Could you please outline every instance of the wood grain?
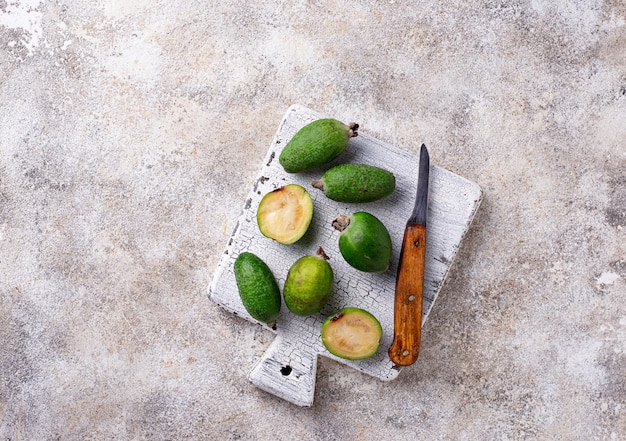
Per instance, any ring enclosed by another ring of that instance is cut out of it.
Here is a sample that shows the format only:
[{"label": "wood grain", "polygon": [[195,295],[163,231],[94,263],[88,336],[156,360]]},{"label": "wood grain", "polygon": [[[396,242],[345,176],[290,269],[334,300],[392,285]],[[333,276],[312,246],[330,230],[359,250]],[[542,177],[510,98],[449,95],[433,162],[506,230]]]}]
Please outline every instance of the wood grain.
[{"label": "wood grain", "polygon": [[426,226],[409,224],[406,228],[403,240],[398,267],[394,305],[394,339],[388,353],[391,360],[397,365],[406,366],[413,364],[418,359],[421,337],[423,292],[424,282],[424,273],[426,249]]}]

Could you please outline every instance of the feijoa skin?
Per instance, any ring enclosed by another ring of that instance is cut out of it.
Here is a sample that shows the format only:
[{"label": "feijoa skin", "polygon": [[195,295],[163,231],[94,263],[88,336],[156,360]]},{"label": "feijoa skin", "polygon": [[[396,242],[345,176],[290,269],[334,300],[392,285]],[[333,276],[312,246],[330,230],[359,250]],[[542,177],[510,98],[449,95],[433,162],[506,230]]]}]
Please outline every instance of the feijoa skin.
[{"label": "feijoa skin", "polygon": [[288,184],[265,195],[259,204],[257,211],[257,221],[260,231],[263,235],[283,244],[292,244],[299,240],[307,231],[313,217],[313,202],[309,193],[301,186],[297,184]]},{"label": "feijoa skin", "polygon": [[321,334],[323,344],[330,353],[338,357],[351,360],[360,360],[372,357],[377,352],[382,336],[382,326],[375,316],[363,309],[351,307],[347,307],[340,310],[326,319],[322,325]]},{"label": "feijoa skin", "polygon": [[354,203],[363,203],[375,201],[383,198],[391,194],[395,190],[396,182],[394,174],[389,171],[379,167],[365,164],[358,164],[346,163],[334,167],[325,172],[322,178],[313,182],[313,187],[320,189],[330,199],[341,202]]},{"label": "feijoa skin", "polygon": [[250,252],[242,252],[235,261],[234,266],[234,271],[236,282],[241,300],[247,312],[255,319],[264,323],[270,323],[276,320],[279,314],[281,306],[281,298],[278,284],[271,270],[265,262],[256,255]]},{"label": "feijoa skin", "polygon": [[308,124],[298,131],[287,144],[279,156],[279,162],[287,173],[296,173],[312,169],[323,165],[333,160],[343,153],[347,147],[350,138],[357,136],[358,123],[345,124],[332,118],[325,118],[316,120]]},{"label": "feijoa skin", "polygon": [[298,315],[302,316],[306,316],[314,314],[320,311],[329,300],[333,288],[334,274],[332,268],[328,262],[328,258],[320,246],[316,255],[309,255],[299,258],[290,268],[284,285],[283,292],[285,303],[288,309]]},{"label": "feijoa skin", "polygon": [[343,215],[334,220],[332,224],[334,228],[341,232],[338,244],[340,252],[348,264],[357,269],[364,272],[383,272],[389,267],[392,253],[392,245],[390,235],[386,227],[378,218],[367,212],[356,212],[350,217]]}]

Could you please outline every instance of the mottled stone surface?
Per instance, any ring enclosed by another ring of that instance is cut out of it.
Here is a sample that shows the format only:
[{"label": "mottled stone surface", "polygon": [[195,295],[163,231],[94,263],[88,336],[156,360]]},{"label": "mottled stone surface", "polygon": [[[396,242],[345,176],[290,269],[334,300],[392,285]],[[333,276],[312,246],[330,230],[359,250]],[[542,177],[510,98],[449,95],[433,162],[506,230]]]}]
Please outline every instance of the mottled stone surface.
[{"label": "mottled stone surface", "polygon": [[[307,440],[448,439],[542,439],[609,440],[626,438],[626,8],[622,1],[585,1],[333,2],[209,2],[0,0],[0,436],[4,439],[303,439]],[[329,359],[319,359],[314,407],[300,408],[257,389],[245,377],[274,335],[219,308],[207,299],[207,286],[284,111],[294,102],[361,125],[361,131],[414,154],[427,142],[433,163],[480,184],[485,197],[424,330],[421,359],[391,382],[382,382]]]}]

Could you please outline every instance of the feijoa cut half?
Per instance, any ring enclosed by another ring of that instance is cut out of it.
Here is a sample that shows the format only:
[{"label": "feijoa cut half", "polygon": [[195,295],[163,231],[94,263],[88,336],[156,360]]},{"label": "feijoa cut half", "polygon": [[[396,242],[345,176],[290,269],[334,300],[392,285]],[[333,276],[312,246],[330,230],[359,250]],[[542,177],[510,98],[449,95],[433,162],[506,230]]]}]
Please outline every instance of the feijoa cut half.
[{"label": "feijoa cut half", "polygon": [[369,358],[376,354],[379,346],[382,335],[382,328],[377,318],[366,310],[354,307],[347,307],[341,309],[326,319],[322,325],[321,334],[323,344],[330,353],[338,357],[351,360],[359,360]]},{"label": "feijoa cut half", "polygon": [[241,300],[245,308],[251,316],[260,322],[269,323],[273,322],[278,316],[281,308],[281,301],[279,288],[276,280],[271,270],[265,262],[255,254],[250,252],[242,252],[236,259],[234,265],[234,273],[236,282]]},{"label": "feijoa cut half", "polygon": [[283,244],[292,244],[299,240],[307,231],[311,222],[313,214],[313,203],[310,194],[301,186],[297,184],[289,184],[265,194],[259,205],[257,211],[257,221],[260,231],[263,235]]}]

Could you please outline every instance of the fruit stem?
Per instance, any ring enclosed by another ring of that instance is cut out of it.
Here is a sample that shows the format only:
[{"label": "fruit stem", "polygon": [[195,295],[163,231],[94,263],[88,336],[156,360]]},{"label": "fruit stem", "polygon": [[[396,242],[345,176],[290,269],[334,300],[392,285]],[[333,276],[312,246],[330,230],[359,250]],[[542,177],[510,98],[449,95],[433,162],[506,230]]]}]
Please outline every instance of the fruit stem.
[{"label": "fruit stem", "polygon": [[318,180],[316,180],[312,182],[312,185],[313,187],[321,190],[324,191],[324,183],[322,179]]},{"label": "fruit stem", "polygon": [[338,311],[330,320],[334,322],[342,318],[344,314],[342,311]]},{"label": "fruit stem", "polygon": [[330,258],[325,252],[321,246],[317,248],[317,253],[316,253],[318,257],[323,259],[325,260],[329,260]]},{"label": "fruit stem", "polygon": [[348,124],[349,132],[349,137],[354,137],[358,136],[358,132],[357,131],[359,127],[359,124],[354,122],[352,122]]},{"label": "fruit stem", "polygon": [[342,232],[347,228],[350,223],[350,217],[344,215],[340,215],[332,222],[332,226],[337,230],[340,232]]}]

